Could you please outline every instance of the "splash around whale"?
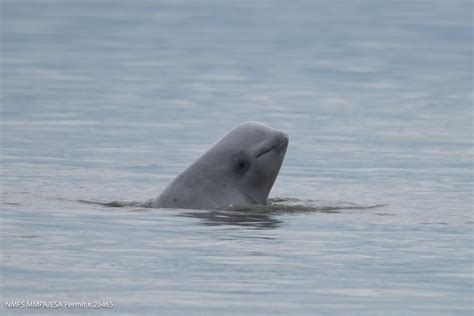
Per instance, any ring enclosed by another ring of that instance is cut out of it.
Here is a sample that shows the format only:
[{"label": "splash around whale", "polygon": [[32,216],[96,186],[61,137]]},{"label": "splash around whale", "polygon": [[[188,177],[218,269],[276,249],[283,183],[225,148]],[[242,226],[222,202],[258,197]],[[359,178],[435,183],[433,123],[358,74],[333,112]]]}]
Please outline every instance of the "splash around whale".
[{"label": "splash around whale", "polygon": [[205,153],[175,178],[152,203],[153,208],[209,209],[221,208],[231,205],[263,205],[267,203],[268,196],[277,177],[284,159],[288,144],[288,136],[284,133],[259,122],[243,122],[236,126],[220,139]]}]

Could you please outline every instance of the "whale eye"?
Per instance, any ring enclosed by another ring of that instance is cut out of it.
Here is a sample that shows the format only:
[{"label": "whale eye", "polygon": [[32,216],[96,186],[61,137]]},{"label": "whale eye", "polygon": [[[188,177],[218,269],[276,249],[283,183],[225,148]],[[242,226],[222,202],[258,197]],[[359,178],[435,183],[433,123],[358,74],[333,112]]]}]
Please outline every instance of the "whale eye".
[{"label": "whale eye", "polygon": [[250,161],[242,154],[240,154],[235,157],[234,158],[233,171],[238,174],[241,175],[245,173],[249,168],[250,164]]}]

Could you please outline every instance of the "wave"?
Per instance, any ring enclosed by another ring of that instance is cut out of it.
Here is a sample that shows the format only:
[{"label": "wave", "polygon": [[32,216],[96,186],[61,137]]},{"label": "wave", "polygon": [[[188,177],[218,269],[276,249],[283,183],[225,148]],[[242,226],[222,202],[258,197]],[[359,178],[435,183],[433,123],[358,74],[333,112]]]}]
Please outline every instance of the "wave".
[{"label": "wave", "polygon": [[[293,198],[270,198],[267,205],[248,205],[244,206],[238,205],[231,205],[220,208],[217,210],[257,212],[263,213],[298,212],[310,212],[333,213],[338,213],[343,210],[361,210],[379,208],[389,205],[387,204],[361,205],[350,202],[345,202],[341,201],[337,202],[331,202],[320,200],[303,199]],[[112,201],[108,202],[85,200],[77,200],[78,202],[86,204],[98,205],[106,207],[123,208],[128,208],[132,207],[137,208],[152,208],[152,200],[148,200],[144,202],[140,201]]]}]

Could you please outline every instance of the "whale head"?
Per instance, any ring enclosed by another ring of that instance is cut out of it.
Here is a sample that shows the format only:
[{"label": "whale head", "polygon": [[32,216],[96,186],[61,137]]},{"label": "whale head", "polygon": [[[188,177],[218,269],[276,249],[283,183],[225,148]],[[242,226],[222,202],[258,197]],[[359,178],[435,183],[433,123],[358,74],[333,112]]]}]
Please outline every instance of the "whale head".
[{"label": "whale head", "polygon": [[284,133],[259,122],[244,122],[235,127],[214,144],[211,148],[179,175],[173,181],[153,203],[153,207],[191,208],[200,209],[217,208],[232,205],[266,204],[270,192],[280,170],[288,145],[288,136]]},{"label": "whale head", "polygon": [[265,204],[271,189],[275,181],[281,167],[288,145],[288,136],[281,132],[268,126],[258,122],[244,122],[233,129],[216,144],[209,153],[211,157],[216,153],[215,157],[221,157],[221,172],[226,175],[228,181],[234,185],[252,204]]}]

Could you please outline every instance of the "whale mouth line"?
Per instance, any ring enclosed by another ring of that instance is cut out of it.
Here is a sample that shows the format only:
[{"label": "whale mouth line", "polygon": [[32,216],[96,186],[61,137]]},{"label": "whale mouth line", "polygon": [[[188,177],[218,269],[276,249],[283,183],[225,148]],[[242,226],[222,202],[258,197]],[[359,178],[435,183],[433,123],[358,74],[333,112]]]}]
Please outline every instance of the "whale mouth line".
[{"label": "whale mouth line", "polygon": [[283,140],[276,144],[269,147],[269,148],[262,150],[256,157],[257,159],[262,156],[284,145],[288,144],[288,139],[286,136]]}]

